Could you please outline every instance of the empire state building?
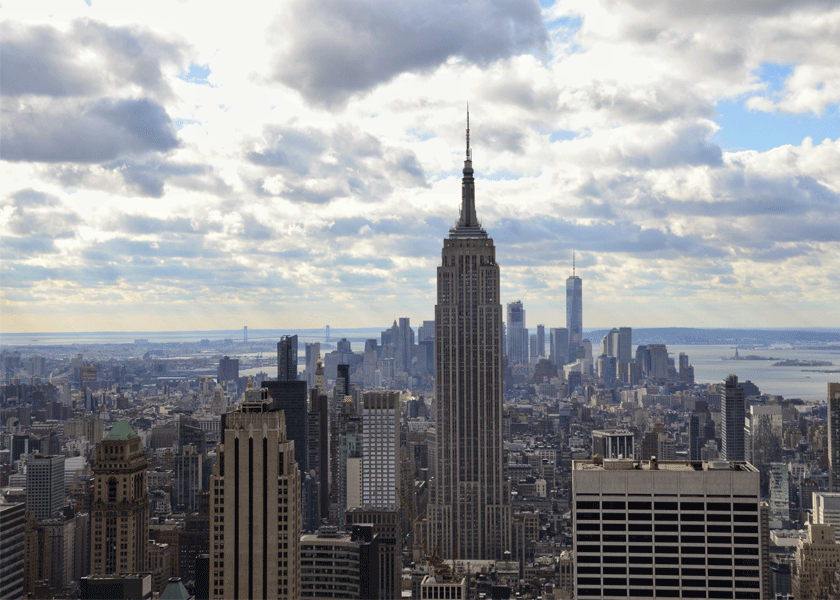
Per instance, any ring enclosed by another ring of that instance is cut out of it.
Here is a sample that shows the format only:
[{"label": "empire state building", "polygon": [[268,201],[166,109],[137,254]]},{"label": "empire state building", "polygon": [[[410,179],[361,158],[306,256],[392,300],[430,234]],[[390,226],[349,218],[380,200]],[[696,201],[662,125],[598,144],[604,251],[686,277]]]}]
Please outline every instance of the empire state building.
[{"label": "empire state building", "polygon": [[511,545],[511,508],[509,487],[503,476],[502,409],[502,306],[500,302],[500,271],[495,259],[494,243],[481,226],[476,216],[474,179],[469,141],[469,120],[467,116],[466,155],[463,172],[460,219],[444,241],[441,266],[437,269],[437,304],[435,308],[436,392],[437,416],[436,430],[437,462],[436,478],[432,485],[426,533],[429,550],[440,548],[441,558],[476,559],[499,559]]}]

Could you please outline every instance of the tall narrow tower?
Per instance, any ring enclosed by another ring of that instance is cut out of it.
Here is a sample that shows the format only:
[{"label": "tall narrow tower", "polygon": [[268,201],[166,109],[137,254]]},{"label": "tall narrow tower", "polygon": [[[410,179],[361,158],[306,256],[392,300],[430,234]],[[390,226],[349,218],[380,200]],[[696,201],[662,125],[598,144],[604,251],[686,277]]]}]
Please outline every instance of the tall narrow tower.
[{"label": "tall narrow tower", "polygon": [[467,152],[463,171],[460,219],[444,241],[441,266],[437,270],[437,304],[435,308],[435,342],[437,423],[436,427],[437,473],[428,510],[427,542],[432,549],[439,543],[443,557],[454,556],[460,559],[501,559],[503,552],[510,549],[511,509],[508,485],[503,476],[502,409],[502,308],[500,301],[500,271],[495,259],[495,245],[478,221],[476,214],[474,181],[467,118]]},{"label": "tall narrow tower", "polygon": [[566,290],[566,327],[568,331],[569,347],[568,360],[574,363],[577,350],[582,340],[582,281],[576,274],[575,260],[573,255],[573,275],[567,279]]},{"label": "tall narrow tower", "polygon": [[721,458],[730,461],[745,461],[745,391],[738,383],[737,375],[730,374],[725,381],[721,397]]},{"label": "tall narrow tower", "polygon": [[96,448],[96,457],[93,469],[95,485],[91,509],[91,574],[96,575],[124,574],[142,572],[147,569],[147,553],[149,522],[149,505],[147,477],[147,460],[143,451],[140,437],[127,421],[121,420],[116,423],[105,438]]},{"label": "tall narrow tower", "polygon": [[210,580],[210,598],[300,598],[300,540],[301,520],[300,503],[301,493],[300,474],[295,458],[294,442],[287,440],[284,411],[271,411],[267,390],[251,388],[250,382],[244,398],[237,409],[224,416],[222,444],[217,447],[217,459],[210,483],[212,506],[216,512],[210,533],[211,557]]}]

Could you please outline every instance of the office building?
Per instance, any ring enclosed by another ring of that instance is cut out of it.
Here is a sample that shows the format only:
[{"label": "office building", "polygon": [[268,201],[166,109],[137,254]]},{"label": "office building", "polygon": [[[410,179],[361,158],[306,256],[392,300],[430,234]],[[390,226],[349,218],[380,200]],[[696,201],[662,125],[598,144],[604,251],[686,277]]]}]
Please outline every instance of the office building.
[{"label": "office building", "polygon": [[620,458],[625,459],[634,458],[634,435],[630,430],[617,429],[611,430],[596,430],[592,431],[592,455],[600,454],[603,458],[616,459]]},{"label": "office building", "polygon": [[569,339],[568,352],[567,354],[569,362],[573,362],[577,355],[577,351],[578,347],[583,340],[582,333],[582,281],[576,274],[576,268],[573,256],[573,275],[568,278],[566,284],[566,328],[568,332]]},{"label": "office building", "polygon": [[298,373],[297,371],[298,355],[298,338],[296,334],[291,336],[283,336],[277,345],[278,363],[278,381],[296,381]]},{"label": "office building", "polygon": [[33,513],[38,520],[44,520],[56,516],[64,505],[65,487],[64,477],[65,459],[64,455],[56,456],[44,456],[35,452],[27,462],[26,483],[26,503],[27,511]]},{"label": "office building", "polygon": [[261,381],[261,387],[267,389],[271,403],[271,411],[284,411],[285,418],[287,439],[291,440],[294,444],[296,461],[301,474],[307,473],[307,445],[308,441],[307,430],[308,409],[307,404],[306,382],[293,379],[280,381]]},{"label": "office building", "polygon": [[741,461],[745,459],[745,397],[743,388],[738,385],[738,379],[736,375],[731,374],[726,378],[721,395],[721,458],[730,461]]},{"label": "office building", "polygon": [[147,478],[147,462],[139,436],[127,421],[121,419],[111,429],[108,434],[96,448],[93,497],[91,508],[91,574],[96,575],[125,575],[131,573],[145,572],[147,568],[149,517],[149,500]]},{"label": "office building", "polygon": [[26,506],[23,502],[15,504],[0,503],[0,557],[0,598],[15,600],[23,598],[24,590],[24,545],[26,518]]},{"label": "office building", "polygon": [[467,126],[467,154],[463,171],[460,219],[444,241],[441,264],[437,272],[436,338],[435,343],[436,377],[435,381],[437,468],[427,512],[428,524],[426,539],[433,549],[439,541],[443,557],[453,555],[461,559],[500,559],[511,543],[511,510],[509,484],[504,478],[502,432],[502,307],[500,301],[500,273],[493,242],[479,223],[476,215],[474,179]]},{"label": "office building", "polygon": [[507,304],[507,351],[508,363],[512,365],[529,363],[529,333],[526,327],[526,319],[525,310],[520,300]]},{"label": "office building", "polygon": [[400,393],[396,391],[375,391],[365,393],[363,397],[362,416],[362,506],[384,508],[394,508],[398,506],[397,488],[400,484]]},{"label": "office building", "polygon": [[772,528],[777,529],[785,527],[790,520],[790,481],[788,467],[787,463],[770,463],[770,492],[769,517]]},{"label": "office building", "polygon": [[190,444],[183,447],[173,458],[173,483],[172,504],[174,509],[180,512],[191,512],[198,509],[198,499],[203,487],[204,457],[198,450],[195,444]]},{"label": "office building", "polygon": [[836,382],[829,382],[827,385],[828,396],[827,400],[828,406],[828,440],[829,462],[829,491],[834,492],[840,492],[840,383]]},{"label": "office building", "polygon": [[813,500],[812,504],[813,508],[812,517],[814,523],[819,524],[830,524],[835,526],[835,532],[837,537],[837,541],[840,542],[840,493],[828,492],[813,492],[812,495]]},{"label": "office building", "polygon": [[354,405],[347,397],[343,405],[339,417],[338,458],[338,479],[337,483],[338,493],[337,508],[338,512],[337,516],[339,528],[343,529],[345,524],[345,514],[348,508],[362,506],[362,457],[363,440],[362,417],[355,414]]},{"label": "office building", "polygon": [[702,451],[708,442],[715,439],[715,426],[707,407],[707,403],[703,401],[698,401],[695,405],[695,409],[689,416],[689,443],[688,456],[690,460],[695,461],[703,460],[702,455]]},{"label": "office building", "polygon": [[371,526],[353,526],[352,532],[344,532],[334,527],[324,526],[316,534],[302,535],[301,540],[301,598],[336,599],[364,599],[381,598],[378,594],[378,542],[375,538]]},{"label": "office building", "polygon": [[617,355],[618,361],[628,363],[633,360],[632,351],[632,328],[628,327],[620,327],[619,329]]},{"label": "office building", "polygon": [[565,328],[551,328],[549,339],[549,360],[556,366],[561,367],[568,362],[568,349],[569,345],[568,336],[568,330]]},{"label": "office building", "polygon": [[287,438],[283,411],[272,411],[266,390],[248,388],[238,409],[225,415],[223,439],[217,450],[217,460],[211,480],[211,495],[212,525],[210,545],[210,598],[301,598],[300,573],[301,490],[300,475],[294,455],[294,445]]},{"label": "office building", "polygon": [[546,355],[545,349],[546,345],[545,326],[541,324],[537,325],[536,342],[536,352],[532,354],[534,354],[538,357],[545,357]]},{"label": "office building", "polygon": [[835,526],[830,524],[825,525],[811,523],[807,525],[807,536],[799,540],[796,551],[795,559],[791,566],[791,589],[794,600],[816,600],[829,598],[829,592],[836,576],[840,569],[840,545],[836,541]]},{"label": "office building", "polygon": [[402,533],[400,525],[401,514],[399,509],[390,509],[367,507],[349,509],[346,513],[346,529],[351,531],[358,525],[370,525],[378,542],[378,579],[379,585],[378,598],[401,598],[401,568]]},{"label": "office building", "polygon": [[718,598],[760,598],[762,586],[759,472],[748,463],[719,462],[607,460],[600,461],[574,461],[572,469],[572,492],[574,512],[575,589],[577,599],[628,597]]},{"label": "office building", "polygon": [[219,383],[226,382],[237,382],[239,378],[239,359],[232,359],[228,356],[224,356],[219,362],[217,380]]}]

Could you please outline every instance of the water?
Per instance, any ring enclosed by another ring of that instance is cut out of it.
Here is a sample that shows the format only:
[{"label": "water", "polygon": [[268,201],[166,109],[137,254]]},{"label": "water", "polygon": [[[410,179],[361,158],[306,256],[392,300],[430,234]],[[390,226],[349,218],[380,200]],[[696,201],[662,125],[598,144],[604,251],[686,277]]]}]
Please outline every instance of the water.
[{"label": "water", "polygon": [[832,362],[834,367],[773,367],[775,360],[722,360],[722,357],[732,357],[735,352],[734,346],[720,345],[704,345],[700,346],[680,345],[668,345],[668,351],[678,365],[678,355],[682,352],[688,355],[690,364],[694,367],[695,381],[699,383],[709,383],[722,382],[729,373],[737,375],[740,381],[749,380],[756,384],[762,393],[780,395],[786,398],[799,398],[806,401],[825,401],[827,396],[827,383],[840,381],[840,372],[830,373],[815,372],[823,370],[840,371],[840,350],[790,348],[746,350],[739,348],[739,356],[754,355],[781,359],[816,360]]}]

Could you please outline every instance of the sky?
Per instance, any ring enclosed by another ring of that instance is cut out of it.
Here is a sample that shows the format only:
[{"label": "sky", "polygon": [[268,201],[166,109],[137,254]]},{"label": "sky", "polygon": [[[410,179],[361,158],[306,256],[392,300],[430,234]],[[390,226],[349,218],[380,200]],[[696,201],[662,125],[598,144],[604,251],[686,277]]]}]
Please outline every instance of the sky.
[{"label": "sky", "polygon": [[529,326],[565,327],[565,286],[575,252],[577,275],[582,278],[584,327],[839,327],[840,319],[840,5],[834,0],[751,2],[679,0],[423,0],[407,3],[378,0],[293,0],[228,4],[183,1],[2,0],[0,15],[0,332],[193,330],[388,326],[396,317],[409,317],[414,325],[433,318],[442,241],[458,218],[468,102],[478,217],[496,244],[503,304],[522,300]]}]

